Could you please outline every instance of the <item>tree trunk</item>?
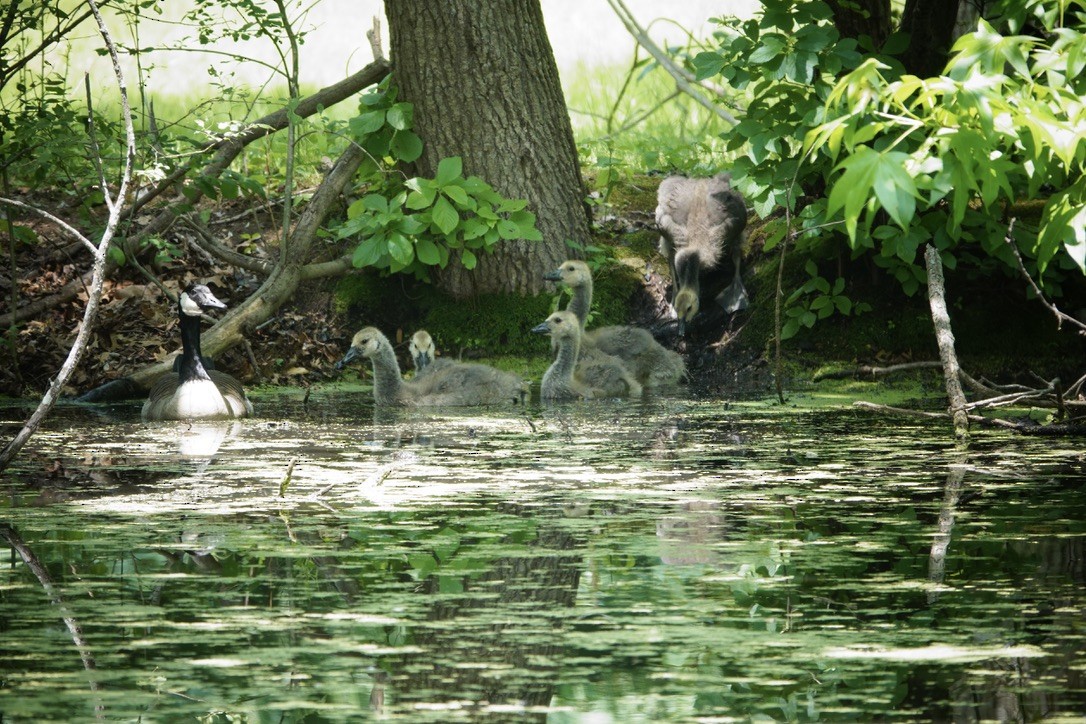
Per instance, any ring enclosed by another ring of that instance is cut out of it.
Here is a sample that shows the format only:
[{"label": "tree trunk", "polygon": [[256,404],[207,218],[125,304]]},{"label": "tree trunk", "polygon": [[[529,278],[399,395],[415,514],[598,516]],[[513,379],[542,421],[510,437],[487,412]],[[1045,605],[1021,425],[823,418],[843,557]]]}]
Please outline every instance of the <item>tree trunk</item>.
[{"label": "tree trunk", "polygon": [[922,78],[937,76],[943,71],[954,35],[958,14],[959,0],[906,0],[899,30],[910,34],[910,42],[901,59],[907,71]]},{"label": "tree trunk", "polygon": [[862,34],[870,37],[875,48],[881,48],[892,30],[890,0],[827,0],[833,14],[834,25],[843,38],[859,38]]},{"label": "tree trunk", "polygon": [[400,99],[414,104],[414,129],[424,141],[424,152],[415,164],[420,175],[433,176],[442,157],[461,156],[466,175],[479,175],[506,198],[527,198],[544,239],[541,243],[520,240],[500,242],[493,253],[480,256],[477,268],[470,272],[454,261],[438,275],[438,287],[460,299],[478,293],[536,294],[543,289],[542,275],[571,254],[564,241],[582,245],[589,241],[589,222],[575,144],[553,54],[545,29],[539,0],[392,0],[385,3],[390,30],[393,72]]}]

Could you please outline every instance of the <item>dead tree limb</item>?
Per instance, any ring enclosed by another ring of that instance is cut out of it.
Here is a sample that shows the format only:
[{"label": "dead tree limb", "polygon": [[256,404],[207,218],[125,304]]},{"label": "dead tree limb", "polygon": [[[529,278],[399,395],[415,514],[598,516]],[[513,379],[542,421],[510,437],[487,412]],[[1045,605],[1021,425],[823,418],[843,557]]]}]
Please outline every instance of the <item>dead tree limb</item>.
[{"label": "dead tree limb", "polygon": [[[197,172],[200,176],[217,177],[226,169],[248,144],[282,128],[287,125],[287,110],[283,109],[258,120],[239,133],[209,146],[206,151],[215,151],[213,158]],[[355,74],[302,100],[295,112],[302,117],[313,115],[321,108],[330,106],[381,80],[388,74],[390,66],[383,58],[379,58]],[[71,281],[52,295],[34,301],[0,316],[0,329],[35,318],[43,312],[72,300],[91,283],[88,275],[83,275]],[[163,233],[176,219],[176,210],[171,206],[158,211],[152,219],[130,242],[135,244],[145,238]],[[138,209],[173,186],[193,170],[192,163],[179,168],[138,201]],[[194,187],[190,204],[202,198],[202,193]],[[105,274],[109,275],[117,266],[108,259]]]},{"label": "dead tree limb", "polygon": [[956,355],[954,338],[945,298],[945,284],[939,251],[929,243],[925,249],[925,262],[927,274],[929,303],[944,373],[944,378],[955,434],[959,441],[964,442],[968,441],[969,425],[969,418],[966,412],[967,403],[960,381],[960,367]]}]

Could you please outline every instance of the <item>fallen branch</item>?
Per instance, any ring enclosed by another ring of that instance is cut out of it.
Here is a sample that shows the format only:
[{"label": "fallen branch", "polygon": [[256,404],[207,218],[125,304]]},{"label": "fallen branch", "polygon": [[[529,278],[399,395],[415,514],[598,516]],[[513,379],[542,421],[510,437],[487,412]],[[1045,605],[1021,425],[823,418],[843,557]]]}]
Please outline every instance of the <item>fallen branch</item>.
[{"label": "fallen branch", "polygon": [[[967,415],[969,422],[984,426],[1011,430],[1022,434],[1033,435],[1062,436],[1086,436],[1086,424],[1076,423],[1044,425],[1031,423],[1027,424],[1001,418],[995,418],[978,415]],[[886,413],[917,418],[946,420],[953,418],[950,412],[935,412],[910,409],[878,404],[865,401],[855,401],[853,407],[875,412]]]}]

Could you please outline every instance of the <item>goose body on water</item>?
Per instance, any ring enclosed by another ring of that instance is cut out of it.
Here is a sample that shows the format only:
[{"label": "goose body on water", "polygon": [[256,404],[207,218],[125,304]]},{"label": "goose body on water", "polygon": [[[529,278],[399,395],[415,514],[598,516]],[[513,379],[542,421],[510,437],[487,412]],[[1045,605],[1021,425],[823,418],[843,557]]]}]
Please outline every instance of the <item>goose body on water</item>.
[{"label": "goose body on water", "polygon": [[722,256],[730,252],[734,268],[732,281],[715,299],[728,314],[747,308],[750,302],[741,278],[743,234],[747,223],[747,212],[744,198],[731,187],[729,174],[719,174],[710,178],[667,177],[659,186],[656,222],[660,232],[659,251],[668,259],[673,283],[673,304],[678,318],[680,334],[700,310],[701,276],[718,269]]},{"label": "goose body on water", "polygon": [[350,349],[337,366],[342,366],[360,357],[370,360],[374,376],[374,400],[377,405],[432,406],[479,406],[524,402],[529,390],[528,384],[518,375],[478,363],[454,363],[410,381],[403,380],[392,345],[384,334],[374,327],[367,327],[355,334]]},{"label": "goose body on water", "polygon": [[641,387],[632,381],[633,388],[628,384],[629,374],[619,359],[606,355],[599,355],[586,359],[581,356],[582,332],[580,322],[572,312],[560,311],[552,314],[542,323],[533,328],[532,332],[550,335],[555,352],[555,359],[545,373],[541,385],[541,399],[549,401],[640,395]]},{"label": "goose body on water", "polygon": [[585,262],[577,260],[566,260],[555,270],[545,275],[546,279],[563,283],[571,290],[571,299],[566,309],[577,318],[582,330],[582,355],[597,353],[619,358],[634,380],[640,385],[650,389],[675,384],[685,375],[685,363],[678,353],[661,345],[647,329],[629,325],[611,325],[585,331],[584,327],[592,303],[593,285],[591,271]]},{"label": "goose body on water", "polygon": [[205,284],[189,284],[180,296],[178,304],[180,329],[182,341],[182,354],[174,364],[175,371],[166,373],[154,383],[140,414],[145,421],[220,419],[242,418],[252,414],[253,408],[240,381],[226,373],[205,367],[201,352],[200,339],[200,315],[204,309],[225,309],[226,305],[216,298]]}]

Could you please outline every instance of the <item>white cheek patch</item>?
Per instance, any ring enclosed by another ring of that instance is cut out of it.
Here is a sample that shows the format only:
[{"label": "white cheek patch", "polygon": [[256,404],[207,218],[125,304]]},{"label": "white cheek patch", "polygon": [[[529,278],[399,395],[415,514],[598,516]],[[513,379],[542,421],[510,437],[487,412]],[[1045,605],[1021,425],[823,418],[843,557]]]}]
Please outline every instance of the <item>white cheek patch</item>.
[{"label": "white cheek patch", "polygon": [[199,316],[201,313],[201,307],[186,293],[182,293],[180,300],[180,307],[183,313],[190,316]]}]

